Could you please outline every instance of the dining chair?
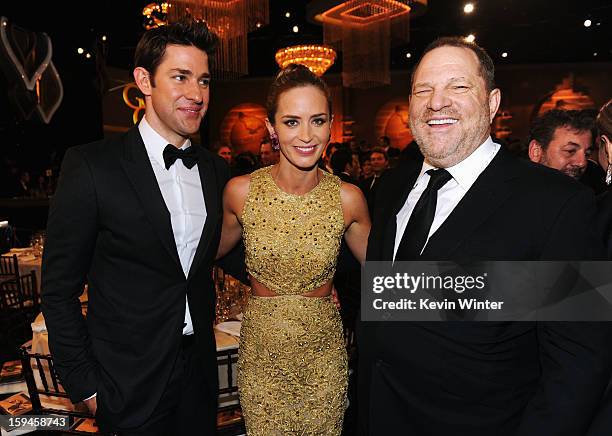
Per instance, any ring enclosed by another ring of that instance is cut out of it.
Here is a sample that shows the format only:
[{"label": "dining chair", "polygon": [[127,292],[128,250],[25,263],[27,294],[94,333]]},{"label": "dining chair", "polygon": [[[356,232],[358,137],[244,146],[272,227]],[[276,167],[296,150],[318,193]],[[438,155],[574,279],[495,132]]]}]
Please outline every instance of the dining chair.
[{"label": "dining chair", "polygon": [[69,397],[62,387],[54,366],[53,357],[49,355],[33,353],[31,349],[31,340],[21,347],[21,357],[23,372],[32,406],[32,415],[51,415],[69,418],[69,430],[63,430],[61,434],[72,434],[83,435],[102,434],[98,432],[87,432],[75,430],[84,419],[94,419],[93,415],[87,411],[85,406],[71,410],[66,410],[66,408],[58,407],[62,399],[65,403],[69,403]]},{"label": "dining chair", "polygon": [[32,270],[29,274],[12,279],[4,281],[0,283],[0,295],[2,300],[0,303],[0,308],[4,310],[19,310],[27,314],[31,322],[40,311],[40,297],[38,291],[36,273]]},{"label": "dining chair", "polygon": [[6,254],[4,255],[0,255],[0,282],[8,280],[17,279],[19,276],[19,267],[17,255],[13,254]]},{"label": "dining chair", "polygon": [[239,401],[236,372],[236,365],[238,358],[238,348],[232,348],[232,349],[217,351],[217,363],[220,380],[228,380],[219,386],[217,417],[217,436],[226,436],[241,435],[246,433],[240,405]]}]

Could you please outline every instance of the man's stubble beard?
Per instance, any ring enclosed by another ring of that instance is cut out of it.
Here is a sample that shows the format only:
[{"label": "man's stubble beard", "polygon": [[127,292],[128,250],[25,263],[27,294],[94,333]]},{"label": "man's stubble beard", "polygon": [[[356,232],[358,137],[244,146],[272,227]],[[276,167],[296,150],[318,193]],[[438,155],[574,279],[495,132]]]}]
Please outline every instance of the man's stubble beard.
[{"label": "man's stubble beard", "polygon": [[[557,170],[559,171],[567,176],[572,178],[576,180],[580,179],[586,170],[586,167],[583,169],[573,166],[566,166]],[[548,167],[552,169],[557,169],[550,165],[545,151],[542,155],[542,159],[540,164]]]},{"label": "man's stubble beard", "polygon": [[[462,134],[458,141],[447,146],[438,152],[435,152],[434,144],[430,142],[426,135],[421,135],[418,129],[415,129],[411,118],[409,122],[414,138],[418,145],[421,152],[428,163],[438,168],[446,168],[451,167],[462,161],[481,145],[490,134],[489,103],[485,104],[484,110],[479,117],[478,122],[469,129],[462,131]],[[455,111],[445,111],[436,114],[453,118],[461,119]],[[423,121],[436,112],[428,111],[418,119]]]}]

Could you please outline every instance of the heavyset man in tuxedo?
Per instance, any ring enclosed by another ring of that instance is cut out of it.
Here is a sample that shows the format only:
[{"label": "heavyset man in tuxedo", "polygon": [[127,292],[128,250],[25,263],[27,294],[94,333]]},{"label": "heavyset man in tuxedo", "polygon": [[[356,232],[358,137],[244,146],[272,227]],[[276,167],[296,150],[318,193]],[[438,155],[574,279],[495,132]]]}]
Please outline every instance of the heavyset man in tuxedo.
[{"label": "heavyset man in tuxedo", "polygon": [[[103,430],[124,435],[215,434],[217,395],[216,347],[212,330],[215,306],[211,270],[219,242],[222,212],[221,193],[228,176],[227,166],[220,158],[190,143],[189,136],[198,132],[209,103],[209,57],[217,41],[204,24],[187,21],[146,31],[136,49],[134,79],[145,98],[145,115],[140,124],[121,136],[70,149],[65,155],[59,185],[51,206],[47,230],[48,236],[43,262],[42,298],[51,351],[62,383],[73,402],[85,401]],[[88,318],[83,318],[78,298],[86,281],[89,287]]]},{"label": "heavyset man in tuxedo", "polygon": [[[369,261],[448,260],[584,260],[601,258],[601,244],[591,230],[596,202],[587,188],[553,170],[514,157],[490,138],[490,125],[500,103],[500,90],[495,88],[493,62],[483,49],[458,38],[442,38],[429,45],[414,71],[411,84],[410,127],[425,158],[423,163],[405,162],[385,175],[379,185],[367,255]],[[360,352],[359,383],[360,431],[367,435],[454,436],[580,436],[586,432],[609,379],[611,367],[610,329],[605,324],[569,322],[360,322],[357,329]]]}]

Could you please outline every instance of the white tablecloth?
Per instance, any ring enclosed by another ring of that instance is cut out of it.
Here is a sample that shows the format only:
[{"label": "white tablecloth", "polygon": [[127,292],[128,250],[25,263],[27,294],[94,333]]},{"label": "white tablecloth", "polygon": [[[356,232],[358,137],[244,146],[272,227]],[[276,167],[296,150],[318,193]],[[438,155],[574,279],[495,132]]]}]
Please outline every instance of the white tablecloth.
[{"label": "white tablecloth", "polygon": [[8,253],[9,255],[16,254],[18,258],[19,273],[21,276],[29,274],[31,271],[35,271],[37,283],[37,291],[40,292],[41,276],[42,257],[34,255],[31,250],[27,249],[13,249]]}]

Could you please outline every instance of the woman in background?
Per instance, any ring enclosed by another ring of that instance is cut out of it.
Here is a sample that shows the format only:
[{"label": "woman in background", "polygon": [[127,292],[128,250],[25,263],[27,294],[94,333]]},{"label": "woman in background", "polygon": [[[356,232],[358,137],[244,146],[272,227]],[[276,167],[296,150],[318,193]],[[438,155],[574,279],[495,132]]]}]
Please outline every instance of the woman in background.
[{"label": "woman in background", "polygon": [[[600,162],[606,172],[606,177],[605,181],[607,185],[612,185],[612,98],[601,108],[596,119],[596,127],[597,135],[596,140],[599,146],[601,159]],[[603,235],[608,259],[612,260],[612,191],[606,191],[598,197],[598,215],[597,219],[598,231]]]}]

